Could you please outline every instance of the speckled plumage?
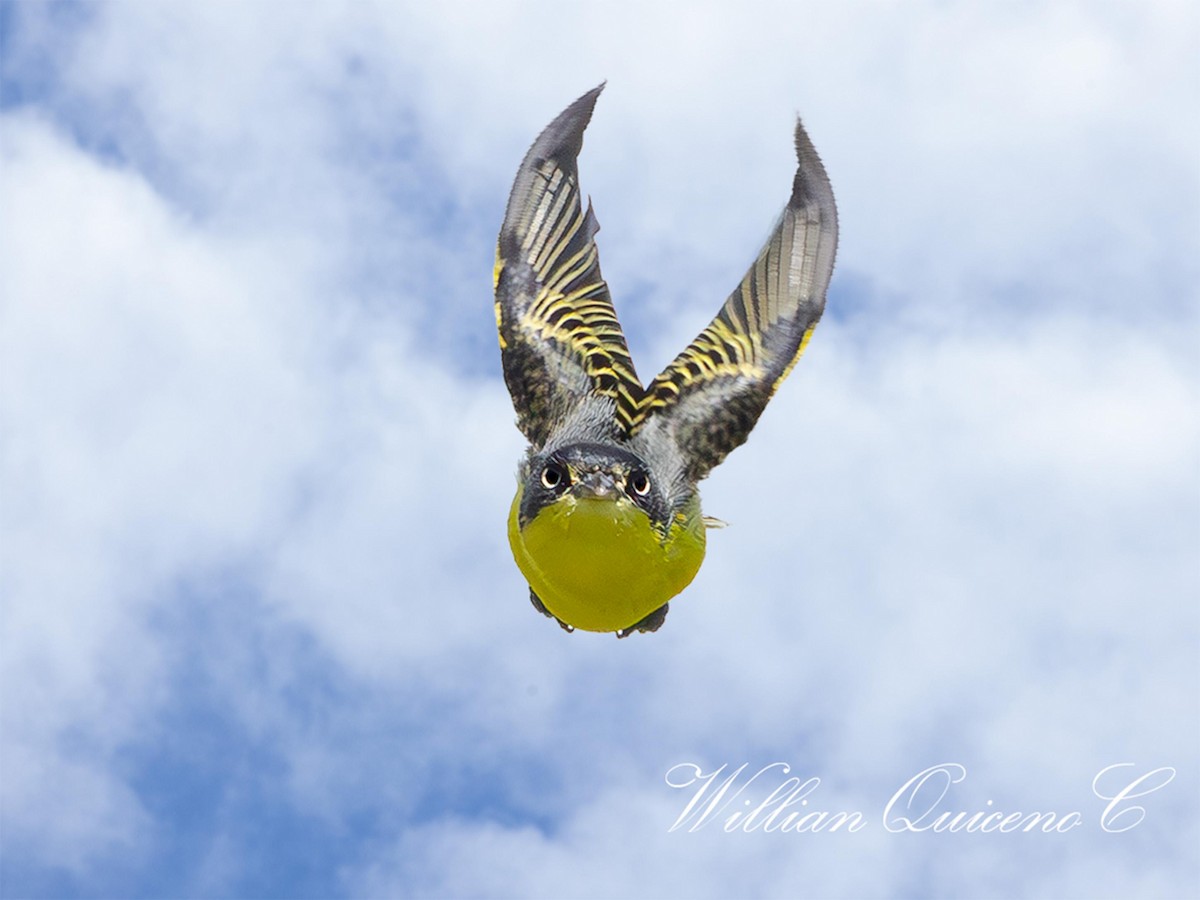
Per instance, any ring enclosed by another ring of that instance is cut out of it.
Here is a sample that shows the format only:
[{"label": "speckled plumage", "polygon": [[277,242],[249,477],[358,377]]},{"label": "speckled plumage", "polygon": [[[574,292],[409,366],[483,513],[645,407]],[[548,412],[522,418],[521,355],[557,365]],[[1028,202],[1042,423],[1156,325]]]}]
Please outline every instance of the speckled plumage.
[{"label": "speckled plumage", "polygon": [[[748,436],[774,392],[800,356],[822,312],[836,252],[837,216],[832,191],[821,161],[799,122],[795,132],[798,165],[789,201],[759,257],[708,326],[645,388],[638,377],[600,269],[595,239],[598,225],[590,206],[582,210],[576,161],[601,85],[574,102],[541,133],[520,165],[498,240],[495,276],[496,316],[505,378],[517,413],[517,425],[531,443],[517,477],[529,487],[551,467],[572,459],[570,479],[586,461],[580,445],[612,466],[605,476],[624,484],[630,473],[602,451],[607,446],[631,454],[653,486],[654,503],[627,490],[619,499],[623,511],[633,500],[639,515],[647,515],[664,548],[674,539],[686,511],[699,517],[696,484]],[[575,487],[556,482],[553,490],[526,491],[519,518],[520,528]],[[646,617],[646,631],[660,625],[668,597]],[[627,622],[611,629],[623,634],[644,623]]]}]

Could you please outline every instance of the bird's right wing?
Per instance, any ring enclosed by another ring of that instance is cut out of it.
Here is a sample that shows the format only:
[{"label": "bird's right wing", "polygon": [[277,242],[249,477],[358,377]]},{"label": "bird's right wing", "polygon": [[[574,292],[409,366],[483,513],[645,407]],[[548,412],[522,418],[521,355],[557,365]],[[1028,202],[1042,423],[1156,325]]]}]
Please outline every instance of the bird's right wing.
[{"label": "bird's right wing", "polygon": [[685,469],[692,480],[702,478],[732,450],[745,441],[774,392],[799,359],[823,311],[834,262],[837,240],[837,211],[827,173],[802,125],[797,121],[795,139],[798,162],[791,198],[755,263],[709,325],[649,384],[632,427],[637,430],[655,420],[671,433],[685,459]]},{"label": "bird's right wing", "polygon": [[495,279],[495,308],[505,378],[518,415],[518,426],[534,446],[542,446],[554,428],[584,396],[597,394],[614,400],[616,422],[629,423],[643,393],[599,266],[594,236],[599,227],[589,203],[586,214],[581,209],[576,158],[602,84],[574,102],[541,133],[519,167],[498,240]]}]

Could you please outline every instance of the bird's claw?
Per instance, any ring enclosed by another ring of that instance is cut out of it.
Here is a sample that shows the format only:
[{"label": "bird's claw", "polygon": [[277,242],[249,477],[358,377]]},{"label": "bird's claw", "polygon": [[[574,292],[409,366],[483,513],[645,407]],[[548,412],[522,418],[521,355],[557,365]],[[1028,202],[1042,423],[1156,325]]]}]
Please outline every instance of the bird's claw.
[{"label": "bird's claw", "polygon": [[617,632],[618,639],[622,639],[636,632],[645,633],[657,631],[665,621],[669,607],[668,603],[655,610],[640,621],[628,627]]},{"label": "bird's claw", "polygon": [[[636,623],[615,633],[620,640],[636,632],[643,633],[655,632],[661,627],[665,620],[669,607],[669,603],[657,609]],[[559,619],[547,609],[535,592],[530,587],[530,600],[535,609],[547,617],[554,619],[561,628],[569,633],[573,632],[575,628]]]},{"label": "bird's claw", "polygon": [[569,633],[575,630],[574,626],[569,625],[556,617],[548,610],[534,591],[530,587],[530,599],[535,609],[547,617],[554,619],[563,630]]}]

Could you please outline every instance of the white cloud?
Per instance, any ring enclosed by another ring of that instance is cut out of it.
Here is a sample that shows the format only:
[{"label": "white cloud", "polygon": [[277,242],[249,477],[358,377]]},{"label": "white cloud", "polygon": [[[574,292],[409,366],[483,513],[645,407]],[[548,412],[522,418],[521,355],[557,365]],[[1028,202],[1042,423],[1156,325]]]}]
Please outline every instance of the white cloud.
[{"label": "white cloud", "polygon": [[[279,309],[278,275],[255,271],[252,253],[224,248],[164,206],[137,175],[100,166],[35,118],[9,115],[4,119],[4,364],[5,674],[6,815],[46,817],[38,829],[43,851],[53,857],[86,852],[82,831],[103,842],[121,831],[108,822],[112,810],[134,805],[108,773],[94,771],[161,701],[170,667],[144,621],[149,603],[169,603],[172,585],[189,572],[242,552],[275,527],[292,470],[312,439],[304,418],[314,408],[301,392],[294,347]],[[71,825],[70,809],[49,800],[70,801],[78,782],[82,809],[95,800],[106,812]],[[63,743],[68,733],[80,734],[82,761]]]}]

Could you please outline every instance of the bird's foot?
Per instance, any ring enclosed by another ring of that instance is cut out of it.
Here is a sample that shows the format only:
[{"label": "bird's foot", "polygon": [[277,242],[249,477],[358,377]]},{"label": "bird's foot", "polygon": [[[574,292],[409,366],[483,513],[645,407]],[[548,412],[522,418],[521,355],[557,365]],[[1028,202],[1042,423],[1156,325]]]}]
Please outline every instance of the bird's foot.
[{"label": "bird's foot", "polygon": [[535,609],[547,617],[554,619],[562,629],[570,633],[575,630],[574,626],[569,625],[556,617],[548,610],[534,591],[530,587],[530,599]]},{"label": "bird's foot", "polygon": [[664,624],[669,607],[669,603],[657,609],[635,624],[617,632],[618,639],[622,639],[636,632],[644,633],[657,631]]}]

